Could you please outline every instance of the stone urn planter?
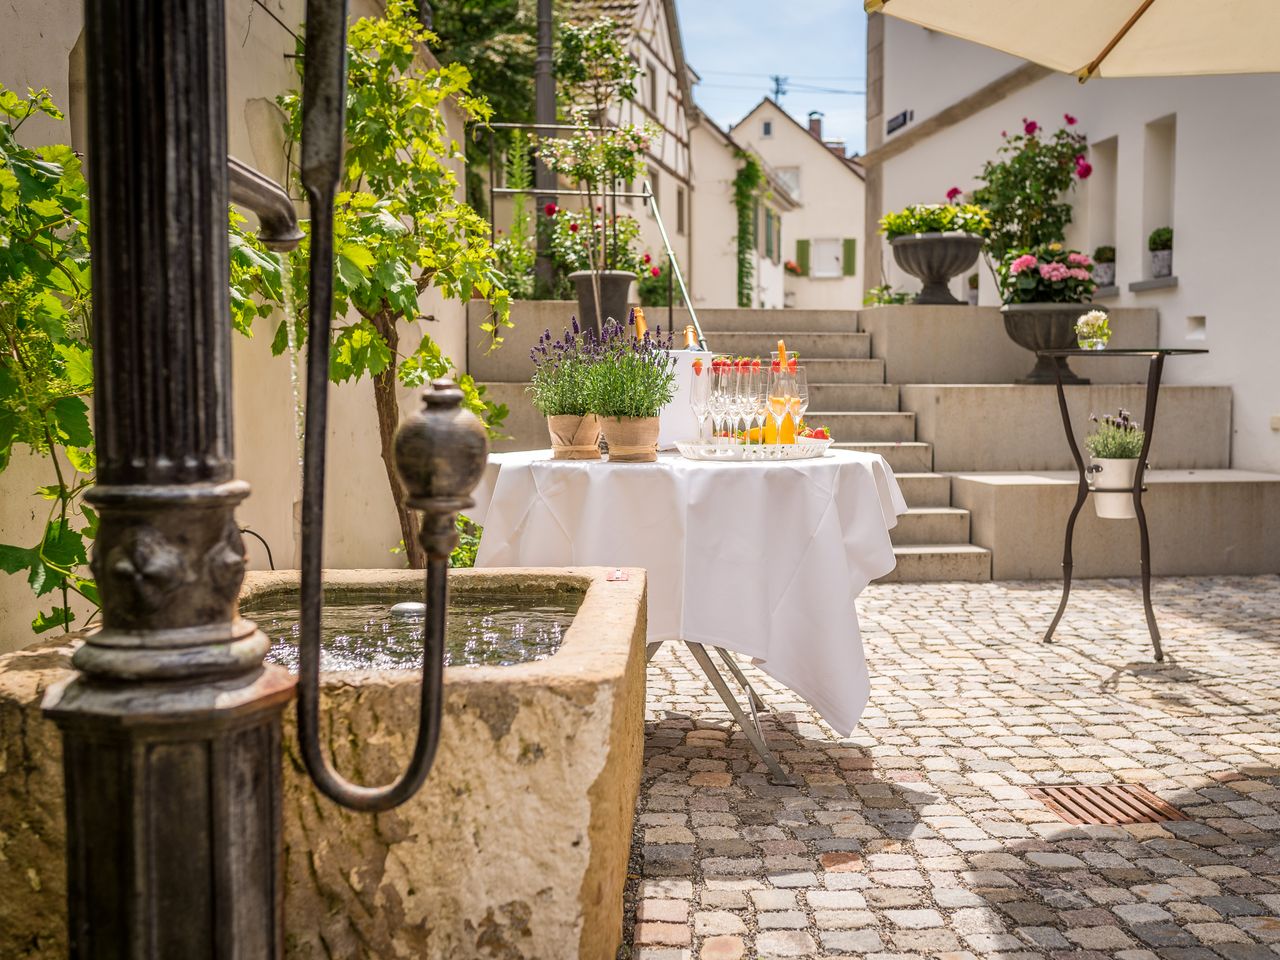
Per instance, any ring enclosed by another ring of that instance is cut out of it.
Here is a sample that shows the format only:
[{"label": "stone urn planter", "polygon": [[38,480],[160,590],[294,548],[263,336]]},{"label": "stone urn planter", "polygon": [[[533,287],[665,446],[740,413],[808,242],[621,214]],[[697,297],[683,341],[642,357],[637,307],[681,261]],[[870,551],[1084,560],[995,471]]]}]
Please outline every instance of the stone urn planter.
[{"label": "stone urn planter", "polygon": [[582,416],[568,415],[555,415],[546,417],[554,460],[593,460],[600,459],[599,443],[601,434],[600,418],[594,414],[587,414]]},{"label": "stone urn planter", "polygon": [[890,241],[896,262],[903,270],[922,281],[923,287],[914,302],[918,304],[935,304],[958,305],[963,303],[951,294],[948,285],[950,279],[974,267],[985,240],[976,234],[958,233],[923,233],[896,237]]},{"label": "stone urn planter", "polygon": [[608,460],[612,462],[652,462],[657,460],[657,448],[660,429],[660,417],[649,417],[601,418],[601,429],[607,446]]},{"label": "stone urn planter", "polygon": [[[1024,304],[1006,304],[1001,309],[1007,334],[1018,345],[1033,352],[1048,349],[1074,349],[1078,347],[1075,323],[1087,307],[1078,303],[1028,303]],[[1062,371],[1062,381],[1066,384],[1087,384],[1090,380],[1079,376],[1071,370],[1065,358],[1037,357],[1035,365],[1024,378],[1016,381],[1021,384],[1055,384],[1057,370]]]},{"label": "stone urn planter", "polygon": [[[628,315],[630,286],[635,279],[635,274],[628,271],[607,270],[603,271],[575,271],[567,276],[574,282],[579,309],[579,322],[584,330],[589,329],[599,333],[601,325],[610,318],[625,324]],[[599,276],[601,311],[597,318],[594,278]]]},{"label": "stone urn planter", "polygon": [[1115,284],[1115,262],[1095,262],[1092,271],[1092,278],[1099,287],[1109,287]]},{"label": "stone urn planter", "polygon": [[[1132,488],[1134,484],[1139,458],[1114,459],[1090,457],[1090,485],[1093,489],[1118,491]],[[1123,492],[1099,493],[1093,493],[1095,512],[1100,519],[1132,519],[1136,517],[1132,493]]]},{"label": "stone urn planter", "polygon": [[1170,249],[1150,251],[1152,278],[1169,278],[1172,274],[1172,257],[1173,251]]}]

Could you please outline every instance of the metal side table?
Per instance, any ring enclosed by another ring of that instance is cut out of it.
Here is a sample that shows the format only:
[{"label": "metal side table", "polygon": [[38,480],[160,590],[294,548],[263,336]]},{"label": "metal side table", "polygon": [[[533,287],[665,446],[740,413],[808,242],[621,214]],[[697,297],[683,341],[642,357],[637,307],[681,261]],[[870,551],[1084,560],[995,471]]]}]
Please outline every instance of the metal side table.
[{"label": "metal side table", "polygon": [[1144,414],[1142,422],[1145,435],[1132,489],[1091,488],[1088,481],[1088,472],[1073,432],[1061,373],[1062,365],[1057,366],[1056,387],[1063,425],[1079,477],[1077,499],[1067,521],[1063,555],[1063,592],[1058,609],[1044,637],[1044,642],[1050,642],[1066,610],[1072,584],[1074,529],[1078,516],[1090,493],[1132,493],[1140,538],[1140,560],[1144,609],[1156,661],[1164,660],[1160,634],[1151,603],[1150,539],[1142,498],[1148,454],[1153,434],[1158,395],[1165,357],[1208,353],[1202,349],[1167,349],[1153,348],[1104,350],[1062,349],[1038,350],[1036,356],[1050,358],[1087,357],[1091,358],[1146,357],[1149,362]]}]

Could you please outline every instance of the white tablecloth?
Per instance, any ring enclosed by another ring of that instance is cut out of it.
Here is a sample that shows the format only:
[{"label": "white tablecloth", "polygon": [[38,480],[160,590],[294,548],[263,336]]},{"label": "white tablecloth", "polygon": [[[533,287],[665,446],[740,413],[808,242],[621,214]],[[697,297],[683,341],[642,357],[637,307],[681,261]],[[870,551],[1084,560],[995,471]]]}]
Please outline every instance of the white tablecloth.
[{"label": "white tablecloth", "polygon": [[649,641],[684,639],[722,647],[756,659],[762,669],[806,699],[842,737],[854,729],[870,693],[854,601],[867,584],[896,566],[888,531],[907,507],[891,470],[880,455],[835,450],[822,459],[784,463],[701,463],[666,454],[652,464],[613,464],[597,461],[552,461],[547,451],[494,454],[471,515],[485,526],[476,564],[482,567],[595,565],[644,567],[648,572]]}]

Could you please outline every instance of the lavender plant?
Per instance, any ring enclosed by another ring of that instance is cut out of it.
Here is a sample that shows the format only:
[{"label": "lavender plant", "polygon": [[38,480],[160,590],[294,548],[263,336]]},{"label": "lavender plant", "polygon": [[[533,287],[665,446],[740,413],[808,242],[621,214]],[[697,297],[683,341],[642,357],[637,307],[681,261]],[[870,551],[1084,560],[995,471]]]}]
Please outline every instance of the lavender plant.
[{"label": "lavender plant", "polygon": [[673,337],[670,331],[664,336],[659,325],[639,338],[634,337],[635,318],[633,310],[625,326],[613,320],[606,321],[601,337],[599,358],[587,367],[584,386],[588,409],[604,418],[645,418],[658,416],[675,394],[675,359],[671,354]]},{"label": "lavender plant", "polygon": [[571,415],[582,416],[591,412],[586,393],[587,373],[590,367],[601,359],[604,347],[592,331],[583,331],[575,316],[571,322],[571,329],[564,332],[561,338],[553,340],[550,328],[546,329],[530,353],[534,366],[534,371],[529,389],[534,406],[545,416]]},{"label": "lavender plant", "polygon": [[1092,457],[1100,459],[1135,459],[1141,456],[1145,435],[1140,423],[1134,421],[1128,411],[1120,409],[1115,416],[1106,415],[1100,419],[1095,415],[1090,415],[1090,420],[1098,425],[1094,432],[1085,438],[1085,446]]}]

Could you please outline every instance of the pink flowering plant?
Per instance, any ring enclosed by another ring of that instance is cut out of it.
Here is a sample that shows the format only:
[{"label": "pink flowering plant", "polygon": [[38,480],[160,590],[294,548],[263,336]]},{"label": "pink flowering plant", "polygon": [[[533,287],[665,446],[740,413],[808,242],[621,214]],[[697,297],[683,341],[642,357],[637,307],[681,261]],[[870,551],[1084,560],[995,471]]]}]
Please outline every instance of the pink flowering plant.
[{"label": "pink flowering plant", "polygon": [[638,275],[647,272],[646,254],[638,253],[640,223],[630,215],[605,216],[602,208],[592,211],[573,211],[558,209],[551,217],[551,251],[553,260],[559,271],[565,274],[577,271],[601,269],[627,271]]},{"label": "pink flowering plant", "polygon": [[1067,250],[1061,243],[1053,242],[1035,248],[1009,251],[997,272],[1003,302],[1007,304],[1040,303],[1078,303],[1090,301],[1096,285],[1092,279],[1093,262],[1090,257],[1077,251]]},{"label": "pink flowering plant", "polygon": [[1086,157],[1087,139],[1075,130],[1078,118],[1064,113],[1062,126],[1051,134],[1034,119],[1023,118],[1021,127],[1015,132],[1002,131],[1003,142],[995,159],[986,163],[981,174],[981,186],[973,192],[972,200],[986,209],[992,222],[987,246],[996,262],[1004,262],[1011,251],[1027,250],[1064,239],[1066,226],[1072,221],[1072,207],[1068,197],[1077,182],[1091,176],[1092,168]]}]

